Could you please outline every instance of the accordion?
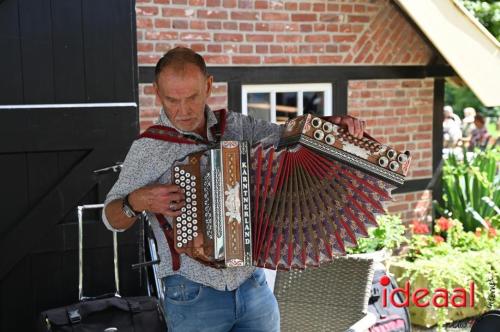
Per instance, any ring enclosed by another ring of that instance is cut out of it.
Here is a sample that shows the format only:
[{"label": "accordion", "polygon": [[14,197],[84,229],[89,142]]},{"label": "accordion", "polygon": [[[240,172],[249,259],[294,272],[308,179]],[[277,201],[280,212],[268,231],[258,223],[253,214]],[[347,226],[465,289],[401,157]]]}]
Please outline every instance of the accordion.
[{"label": "accordion", "polygon": [[175,250],[179,253],[184,253],[208,265],[220,268],[252,265],[273,269],[307,268],[331,261],[336,256],[345,254],[345,247],[357,245],[356,238],[368,236],[367,228],[377,226],[375,215],[384,212],[382,203],[390,199],[391,190],[403,184],[411,159],[409,152],[401,152],[379,143],[366,135],[360,139],[351,136],[346,129],[322,118],[309,114],[289,120],[285,125],[277,147],[258,144],[251,147],[246,141],[222,141],[212,148],[191,154],[175,162],[172,169],[172,180],[185,190],[186,202],[181,215],[175,218],[173,225]]}]

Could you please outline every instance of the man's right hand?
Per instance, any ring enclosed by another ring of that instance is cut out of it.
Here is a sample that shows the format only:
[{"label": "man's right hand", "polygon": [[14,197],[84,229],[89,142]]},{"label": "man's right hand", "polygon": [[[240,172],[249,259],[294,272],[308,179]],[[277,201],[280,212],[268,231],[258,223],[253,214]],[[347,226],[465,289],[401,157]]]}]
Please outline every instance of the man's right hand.
[{"label": "man's right hand", "polygon": [[143,211],[145,210],[154,213],[160,213],[168,216],[175,217],[181,214],[181,209],[185,204],[185,195],[182,188],[173,184],[153,184],[137,189],[129,194],[129,203],[135,211]]}]

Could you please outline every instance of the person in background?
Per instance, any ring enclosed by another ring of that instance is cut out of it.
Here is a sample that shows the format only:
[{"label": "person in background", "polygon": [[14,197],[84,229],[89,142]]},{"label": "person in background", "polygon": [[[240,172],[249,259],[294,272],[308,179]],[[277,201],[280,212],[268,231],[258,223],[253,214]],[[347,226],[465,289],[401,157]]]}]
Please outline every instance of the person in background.
[{"label": "person in background", "polygon": [[469,151],[473,151],[476,148],[480,148],[482,151],[487,145],[491,136],[488,131],[485,124],[485,120],[483,116],[479,114],[475,114],[474,121],[475,129],[472,130],[471,137],[469,145]]},{"label": "person in background", "polygon": [[456,147],[458,143],[462,136],[460,124],[460,119],[457,115],[453,113],[453,110],[451,106],[448,105],[443,108],[444,113],[443,124],[443,148],[452,148]]},{"label": "person in background", "polygon": [[474,120],[476,113],[475,109],[472,107],[466,107],[464,110],[464,118],[462,122],[462,134],[464,143],[467,145],[470,140],[473,128],[474,129],[475,129]]}]

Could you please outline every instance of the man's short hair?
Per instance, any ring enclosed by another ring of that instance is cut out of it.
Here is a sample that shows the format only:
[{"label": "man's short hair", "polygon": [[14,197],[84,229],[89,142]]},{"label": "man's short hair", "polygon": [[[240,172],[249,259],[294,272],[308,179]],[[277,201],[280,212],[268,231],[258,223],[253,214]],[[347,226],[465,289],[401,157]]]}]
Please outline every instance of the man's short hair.
[{"label": "man's short hair", "polygon": [[170,50],[161,57],[156,65],[155,70],[155,81],[158,82],[159,74],[168,66],[172,67],[175,69],[182,70],[186,64],[190,63],[198,67],[203,75],[208,78],[208,74],[206,64],[202,56],[195,52],[191,49],[186,47],[182,47],[178,46]]}]

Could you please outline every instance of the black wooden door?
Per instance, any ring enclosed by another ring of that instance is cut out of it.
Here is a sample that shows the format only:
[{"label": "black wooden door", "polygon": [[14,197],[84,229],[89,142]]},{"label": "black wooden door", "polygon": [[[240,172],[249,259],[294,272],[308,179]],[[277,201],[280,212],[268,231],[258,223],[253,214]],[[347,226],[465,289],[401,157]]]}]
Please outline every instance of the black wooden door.
[{"label": "black wooden door", "polygon": [[[112,175],[97,176],[91,171],[122,161],[132,141],[138,134],[137,77],[134,0],[0,0],[0,300],[0,331],[32,331],[39,311],[77,301],[77,251],[76,205],[101,203],[117,176]],[[103,226],[97,213],[86,214],[85,253],[85,289],[87,296],[113,291],[111,235]],[[141,293],[137,273],[131,271],[130,264],[137,261],[136,230],[119,235],[121,248],[120,263],[122,293],[129,295]]]}]

